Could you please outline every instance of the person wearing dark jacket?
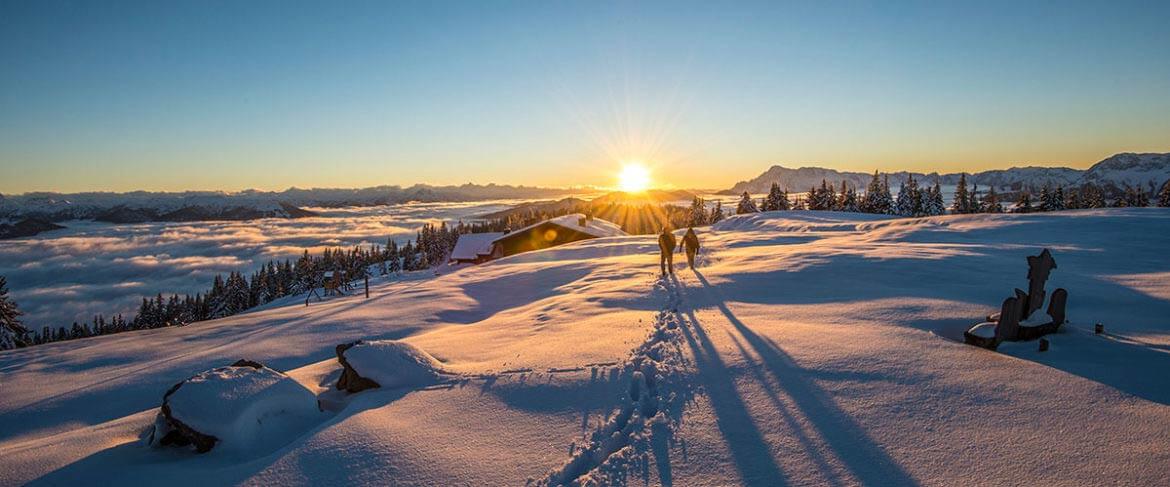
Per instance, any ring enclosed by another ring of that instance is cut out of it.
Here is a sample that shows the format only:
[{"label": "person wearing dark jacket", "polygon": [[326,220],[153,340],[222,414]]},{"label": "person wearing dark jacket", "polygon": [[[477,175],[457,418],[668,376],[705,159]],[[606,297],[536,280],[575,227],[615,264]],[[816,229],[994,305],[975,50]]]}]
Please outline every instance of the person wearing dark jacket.
[{"label": "person wearing dark jacket", "polygon": [[658,239],[660,250],[660,264],[661,272],[664,276],[668,271],[673,275],[673,253],[677,244],[675,237],[665,226],[660,233]]},{"label": "person wearing dark jacket", "polygon": [[689,227],[683,238],[683,245],[685,248],[687,258],[688,266],[692,271],[694,268],[695,257],[700,247],[699,241],[696,234],[693,229]]}]

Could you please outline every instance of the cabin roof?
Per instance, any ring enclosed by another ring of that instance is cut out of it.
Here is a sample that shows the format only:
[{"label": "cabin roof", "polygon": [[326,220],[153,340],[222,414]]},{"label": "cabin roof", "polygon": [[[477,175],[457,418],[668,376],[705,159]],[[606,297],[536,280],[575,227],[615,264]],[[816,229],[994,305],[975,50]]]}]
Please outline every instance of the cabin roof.
[{"label": "cabin roof", "polygon": [[491,255],[493,242],[505,234],[502,232],[490,232],[488,233],[472,233],[460,235],[451,254],[450,259],[459,260],[474,260],[481,256]]},{"label": "cabin roof", "polygon": [[495,241],[501,240],[510,236],[521,234],[531,229],[544,224],[552,224],[586,234],[595,237],[602,237],[621,236],[628,235],[618,225],[608,221],[596,218],[589,219],[584,226],[578,224],[586,216],[578,212],[542,221],[516,230],[496,238]]}]

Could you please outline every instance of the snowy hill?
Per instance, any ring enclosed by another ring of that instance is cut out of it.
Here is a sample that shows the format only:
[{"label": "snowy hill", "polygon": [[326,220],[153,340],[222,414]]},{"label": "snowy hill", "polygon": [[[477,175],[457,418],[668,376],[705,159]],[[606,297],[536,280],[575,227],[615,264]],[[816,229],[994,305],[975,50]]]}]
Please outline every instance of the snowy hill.
[{"label": "snowy hill", "polygon": [[[1126,184],[1139,185],[1147,189],[1150,181],[1159,186],[1170,179],[1170,154],[1136,154],[1124,153],[1112,156],[1096,164],[1086,171],[1064,167],[1013,167],[1008,169],[992,170],[967,174],[967,181],[985,188],[992,186],[1004,190],[1019,190],[1024,187],[1061,186],[1079,186],[1090,182],[1102,187],[1106,194],[1112,196],[1122,192]],[[762,174],[748,181],[741,181],[721,194],[739,194],[745,191],[755,194],[768,192],[773,181],[793,191],[806,191],[809,187],[819,186],[823,179],[838,186],[844,181],[857,188],[865,188],[873,174],[840,171],[816,167],[805,167],[794,169],[774,165]],[[941,185],[954,185],[958,183],[960,173],[938,174],[896,172],[888,174],[893,185],[912,175],[920,181],[934,182],[937,178]]]},{"label": "snowy hill", "polygon": [[[594,239],[429,276],[373,281],[370,299],[343,297],[306,305],[296,296],[250,313],[179,328],[128,333],[0,352],[0,484],[327,485],[550,485],[569,482],[644,485],[1101,485],[1165,485],[1170,482],[1170,375],[1170,261],[1166,257],[1170,211],[1152,208],[1015,215],[968,215],[915,219],[823,212],[777,212],[733,217],[699,234],[704,244],[697,273],[679,267],[674,278],[658,278],[654,236],[628,236]],[[242,358],[253,359],[290,376],[320,398],[323,408],[310,423],[275,428],[255,447],[206,453],[146,446],[139,437],[152,423],[165,392],[178,381]],[[1025,257],[1050,247],[1058,263],[1047,288],[1068,288],[1070,323],[1039,353],[1034,342],[1006,343],[995,353],[960,343],[960,333],[1026,282]],[[450,379],[429,386],[369,390],[345,397],[330,389],[340,373],[333,346],[358,339],[401,339],[437,360]],[[1105,323],[1107,335],[1092,334],[1096,322]]]}]

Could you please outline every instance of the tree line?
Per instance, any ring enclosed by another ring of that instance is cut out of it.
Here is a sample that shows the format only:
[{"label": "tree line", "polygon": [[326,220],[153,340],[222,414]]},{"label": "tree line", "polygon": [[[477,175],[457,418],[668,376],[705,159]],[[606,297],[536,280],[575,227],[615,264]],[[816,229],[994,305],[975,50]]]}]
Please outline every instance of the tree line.
[{"label": "tree line", "polygon": [[1139,187],[1126,186],[1124,191],[1110,202],[1101,188],[1091,183],[1076,187],[1043,185],[1038,191],[1033,188],[1024,188],[1016,194],[1015,204],[1007,208],[993,186],[983,193],[975,184],[969,190],[965,175],[961,175],[950,206],[945,205],[938,180],[931,186],[921,186],[912,175],[900,184],[897,196],[892,196],[888,176],[875,172],[864,193],[860,193],[843,180],[839,190],[823,179],[821,185],[793,198],[787,189],[781,189],[777,183],[772,184],[769,193],[757,202],[745,191],[735,209],[735,214],[783,210],[810,210],[856,212],[914,217],[956,214],[1053,211],[1113,207],[1146,207],[1154,203],[1160,207],[1170,207],[1170,181],[1165,182],[1157,193],[1152,186],[1148,192]]}]

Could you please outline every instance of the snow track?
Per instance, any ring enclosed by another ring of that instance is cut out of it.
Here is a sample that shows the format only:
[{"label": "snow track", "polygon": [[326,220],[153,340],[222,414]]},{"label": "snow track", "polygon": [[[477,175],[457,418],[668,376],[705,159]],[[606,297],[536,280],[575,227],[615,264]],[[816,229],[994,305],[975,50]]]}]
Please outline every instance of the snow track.
[{"label": "snow track", "polygon": [[687,361],[681,349],[680,317],[678,311],[682,299],[672,278],[659,278],[655,284],[656,291],[666,294],[666,303],[655,315],[653,329],[649,337],[633,351],[622,367],[622,377],[629,377],[629,386],[620,399],[620,406],[581,445],[571,444],[571,459],[541,479],[528,483],[534,486],[583,486],[625,484],[632,470],[641,468],[644,478],[648,477],[652,454],[659,454],[658,462],[670,462],[662,453],[672,438],[691,393]]}]

